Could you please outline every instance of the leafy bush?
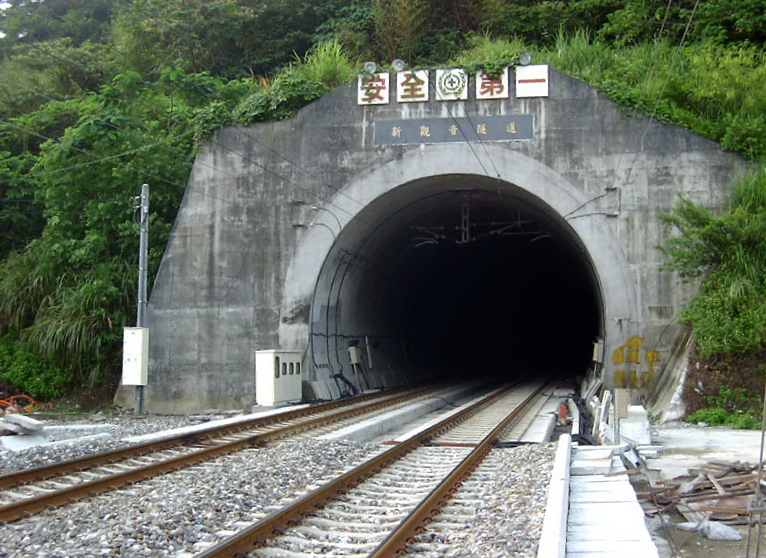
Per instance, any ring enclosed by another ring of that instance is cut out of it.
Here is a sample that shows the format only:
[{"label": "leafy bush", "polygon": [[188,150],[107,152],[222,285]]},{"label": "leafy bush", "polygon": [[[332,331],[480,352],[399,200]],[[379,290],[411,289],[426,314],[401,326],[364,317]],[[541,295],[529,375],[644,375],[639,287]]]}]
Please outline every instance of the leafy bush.
[{"label": "leafy bush", "polygon": [[730,414],[725,409],[718,407],[714,408],[704,408],[698,410],[687,417],[687,421],[695,424],[704,423],[713,426],[725,425],[730,416]]},{"label": "leafy bush", "polygon": [[760,419],[752,413],[743,413],[745,414],[731,415],[725,424],[735,429],[752,430],[756,430],[761,428],[762,423]]},{"label": "leafy bush", "polygon": [[698,295],[681,317],[693,328],[703,358],[719,354],[746,353],[761,349],[766,345],[766,168],[761,167],[738,181],[727,210],[720,215],[715,215],[708,210],[685,200],[669,215],[663,216],[664,221],[674,226],[681,234],[669,238],[661,248],[669,258],[667,267],[685,277],[707,276]]},{"label": "leafy bush", "polygon": [[49,401],[60,397],[65,394],[71,386],[73,378],[71,371],[58,368],[50,360],[34,354],[28,345],[15,342],[11,335],[0,339],[0,381],[6,381],[12,384],[21,392],[38,400]]},{"label": "leafy bush", "polygon": [[761,421],[753,412],[741,413],[731,413],[720,407],[710,407],[699,409],[687,417],[687,421],[691,423],[698,424],[703,423],[712,426],[729,426],[735,429],[745,429],[752,430],[761,428]]},{"label": "leafy bush", "polygon": [[323,45],[319,45],[309,52],[304,61],[299,59],[293,64],[281,71],[271,84],[264,80],[263,86],[238,106],[234,114],[234,120],[244,124],[285,119],[290,117],[307,104],[317,99],[333,88],[354,78],[357,72],[356,65],[337,42],[333,41]]},{"label": "leafy bush", "polygon": [[457,56],[452,62],[453,66],[461,67],[470,73],[483,70],[490,74],[497,73],[507,66],[512,66],[517,64],[522,53],[526,51],[524,44],[518,40],[493,39],[486,35],[475,35],[469,39],[469,49]]},{"label": "leafy bush", "polygon": [[764,161],[766,157],[766,93],[760,85],[766,78],[766,59],[761,48],[744,44],[728,48],[708,42],[696,43],[679,49],[676,43],[660,37],[656,41],[615,48],[604,40],[592,38],[586,29],[579,29],[572,33],[558,32],[554,46],[535,52],[535,60],[548,63],[560,70],[579,78],[604,91],[615,101],[628,108],[642,111],[660,120],[683,126],[721,144],[753,161]]}]

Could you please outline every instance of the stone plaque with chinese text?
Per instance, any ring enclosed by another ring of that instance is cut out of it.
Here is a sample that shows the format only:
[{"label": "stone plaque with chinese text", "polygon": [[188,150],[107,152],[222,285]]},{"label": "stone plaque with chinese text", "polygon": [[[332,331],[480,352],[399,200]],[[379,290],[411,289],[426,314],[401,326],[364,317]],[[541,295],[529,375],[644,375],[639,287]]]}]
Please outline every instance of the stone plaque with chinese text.
[{"label": "stone plaque with chinese text", "polygon": [[518,115],[514,116],[497,116],[466,118],[436,118],[405,120],[392,120],[374,122],[374,144],[381,145],[485,141],[503,141],[528,140],[533,138],[533,120],[531,115]]}]

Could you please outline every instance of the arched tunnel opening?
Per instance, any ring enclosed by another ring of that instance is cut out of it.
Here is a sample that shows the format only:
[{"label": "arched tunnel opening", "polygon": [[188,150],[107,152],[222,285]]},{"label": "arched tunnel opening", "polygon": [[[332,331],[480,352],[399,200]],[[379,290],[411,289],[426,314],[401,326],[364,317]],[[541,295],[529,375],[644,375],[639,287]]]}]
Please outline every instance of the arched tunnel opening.
[{"label": "arched tunnel opening", "polygon": [[594,341],[603,335],[603,307],[598,279],[588,253],[565,220],[542,201],[521,188],[499,180],[470,175],[448,175],[419,180],[395,188],[361,210],[336,237],[320,274],[312,305],[309,348],[315,370],[327,369],[333,375],[352,375],[347,346],[362,346],[366,355],[360,366],[369,383],[385,383],[382,378],[398,377],[390,383],[452,378],[489,378],[504,381],[527,375],[576,378],[585,375],[592,359]]}]

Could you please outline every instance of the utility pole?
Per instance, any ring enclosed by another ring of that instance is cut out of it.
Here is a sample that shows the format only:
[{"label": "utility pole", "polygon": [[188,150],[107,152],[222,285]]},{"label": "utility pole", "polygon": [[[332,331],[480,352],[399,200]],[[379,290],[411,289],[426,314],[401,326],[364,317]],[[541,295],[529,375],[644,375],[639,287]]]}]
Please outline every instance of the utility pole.
[{"label": "utility pole", "polygon": [[[149,184],[143,184],[141,190],[139,210],[140,243],[139,248],[138,304],[136,326],[142,328],[146,327],[147,291],[147,272],[148,244]],[[143,414],[144,402],[144,385],[137,385],[135,397],[135,414],[139,415]]]}]

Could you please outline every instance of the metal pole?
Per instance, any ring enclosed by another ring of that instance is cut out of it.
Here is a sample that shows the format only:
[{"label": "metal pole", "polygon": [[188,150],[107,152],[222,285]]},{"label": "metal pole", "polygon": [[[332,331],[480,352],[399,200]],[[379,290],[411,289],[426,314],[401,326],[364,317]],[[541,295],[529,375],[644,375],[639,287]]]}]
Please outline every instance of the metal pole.
[{"label": "metal pole", "polygon": [[[143,184],[141,189],[139,221],[140,231],[139,262],[138,291],[137,327],[146,327],[147,289],[147,270],[148,246],[149,184]],[[135,415],[141,415],[144,411],[144,386],[137,384],[135,398]]]}]

